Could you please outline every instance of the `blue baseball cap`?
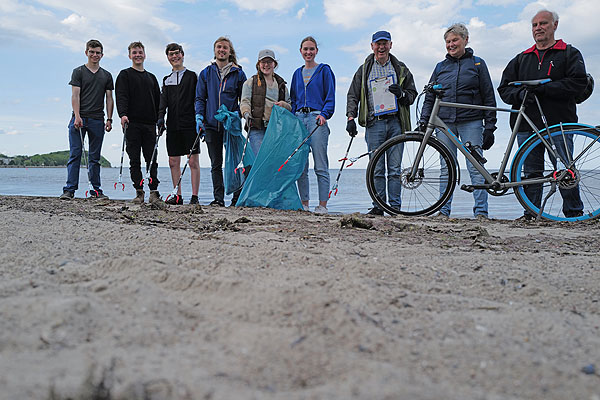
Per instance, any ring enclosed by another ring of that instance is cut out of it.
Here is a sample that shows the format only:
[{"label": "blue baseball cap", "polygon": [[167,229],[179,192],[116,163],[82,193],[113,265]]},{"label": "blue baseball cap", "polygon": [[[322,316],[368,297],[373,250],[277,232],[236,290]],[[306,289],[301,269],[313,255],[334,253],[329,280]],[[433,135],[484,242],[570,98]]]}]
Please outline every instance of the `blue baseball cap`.
[{"label": "blue baseball cap", "polygon": [[385,31],[379,31],[375,33],[374,33],[372,37],[372,43],[374,43],[380,40],[386,40],[391,41],[391,35],[389,32]]}]

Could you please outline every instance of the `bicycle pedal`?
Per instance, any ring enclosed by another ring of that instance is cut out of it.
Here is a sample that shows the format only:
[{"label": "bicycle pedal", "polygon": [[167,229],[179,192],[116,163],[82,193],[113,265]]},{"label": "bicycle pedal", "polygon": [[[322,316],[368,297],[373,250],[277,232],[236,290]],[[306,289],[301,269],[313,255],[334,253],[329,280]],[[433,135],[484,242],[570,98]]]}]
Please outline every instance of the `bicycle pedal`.
[{"label": "bicycle pedal", "polygon": [[470,193],[474,192],[475,188],[471,185],[468,185],[462,184],[460,188],[460,189]]}]

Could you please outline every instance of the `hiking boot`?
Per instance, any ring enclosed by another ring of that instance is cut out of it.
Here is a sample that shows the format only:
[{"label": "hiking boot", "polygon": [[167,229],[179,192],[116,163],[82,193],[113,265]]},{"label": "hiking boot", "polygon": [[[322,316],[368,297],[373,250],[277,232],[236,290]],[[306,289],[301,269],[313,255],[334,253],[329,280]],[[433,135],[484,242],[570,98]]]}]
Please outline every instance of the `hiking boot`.
[{"label": "hiking boot", "polygon": [[59,199],[64,200],[69,200],[74,198],[74,192],[71,192],[67,190],[64,190],[62,194],[62,195],[59,196]]},{"label": "hiking boot", "polygon": [[367,215],[383,216],[384,214],[383,210],[382,210],[377,207],[372,207],[367,213]]},{"label": "hiking boot", "polygon": [[579,210],[574,211],[566,212],[564,214],[566,218],[574,218],[583,216],[583,211]]},{"label": "hiking boot", "polygon": [[486,214],[477,214],[475,217],[476,220],[481,221],[488,221],[489,219],[488,215]]},{"label": "hiking boot", "polygon": [[[195,205],[199,204],[199,200],[197,195],[192,195],[189,203],[191,205]],[[183,201],[182,202],[183,204]]]},{"label": "hiking boot", "polygon": [[225,205],[223,201],[217,200],[216,199],[212,201],[209,205],[211,206],[215,206],[224,207]]},{"label": "hiking boot", "polygon": [[173,195],[175,196],[170,196],[165,202],[166,204],[173,205],[183,205],[183,198],[179,195]]},{"label": "hiking boot", "polygon": [[160,194],[158,190],[151,190],[150,192],[149,199],[148,203],[153,203],[162,201]]},{"label": "hiking boot", "polygon": [[315,208],[314,213],[317,214],[328,214],[328,211],[327,207],[319,205],[316,207]]},{"label": "hiking boot", "polygon": [[144,203],[144,199],[145,193],[143,189],[136,189],[136,197],[131,201],[134,203],[139,204]]}]

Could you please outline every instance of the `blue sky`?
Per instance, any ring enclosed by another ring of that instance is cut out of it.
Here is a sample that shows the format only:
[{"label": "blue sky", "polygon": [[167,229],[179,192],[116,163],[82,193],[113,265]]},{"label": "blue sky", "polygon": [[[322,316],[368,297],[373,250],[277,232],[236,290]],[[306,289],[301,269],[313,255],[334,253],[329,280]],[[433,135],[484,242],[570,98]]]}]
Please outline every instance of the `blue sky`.
[{"label": "blue sky", "polygon": [[[0,153],[11,155],[42,153],[68,149],[67,125],[71,114],[69,80],[73,68],[86,62],[85,43],[90,38],[100,39],[106,51],[101,65],[116,77],[119,71],[130,66],[126,46],[132,41],[140,40],[145,44],[148,57],[145,67],[160,79],[171,70],[164,53],[165,44],[174,41],[184,45],[187,68],[198,72],[211,62],[213,40],[222,35],[230,37],[247,75],[252,76],[258,52],[263,48],[273,48],[279,61],[278,73],[289,82],[293,73],[303,62],[298,50],[301,38],[312,34],[319,43],[317,61],[330,64],[337,78],[336,112],[330,121],[331,132],[329,150],[330,166],[336,168],[345,151],[349,138],[345,130],[346,93],[353,74],[370,51],[370,38],[373,32],[384,29],[392,33],[392,53],[407,64],[414,76],[418,91],[426,84],[436,63],[444,58],[445,50],[442,36],[445,27],[455,22],[465,22],[470,30],[470,47],[486,61],[496,88],[505,64],[520,51],[532,45],[530,18],[541,8],[556,10],[560,16],[557,37],[575,45],[584,55],[588,72],[600,78],[600,26],[597,22],[596,0],[544,1],[533,2],[506,0],[387,1],[349,0],[303,1],[291,0],[230,0],[220,1],[182,0],[178,1],[148,0],[142,2],[131,0],[82,1],[78,0],[1,0],[0,10]],[[485,154],[491,164],[498,164],[510,133],[506,115],[499,115],[496,145]],[[105,138],[102,154],[115,166],[119,164],[122,134],[118,124]],[[600,95],[595,93],[578,110],[580,121],[596,124],[600,123]],[[350,153],[356,155],[366,151],[363,130]],[[166,149],[163,138],[159,150],[159,165],[167,166]],[[202,146],[201,167],[210,166],[204,145]],[[411,109],[412,126],[415,120],[414,105]]]}]

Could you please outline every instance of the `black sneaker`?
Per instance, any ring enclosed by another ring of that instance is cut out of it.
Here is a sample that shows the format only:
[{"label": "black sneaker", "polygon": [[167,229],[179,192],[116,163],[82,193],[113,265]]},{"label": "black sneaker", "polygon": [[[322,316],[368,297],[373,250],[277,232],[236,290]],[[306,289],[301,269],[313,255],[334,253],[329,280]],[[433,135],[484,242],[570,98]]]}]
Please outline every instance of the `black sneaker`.
[{"label": "black sneaker", "polygon": [[383,210],[380,209],[376,207],[372,207],[367,213],[367,215],[370,215],[383,216],[384,214]]},{"label": "black sneaker", "polygon": [[209,205],[214,206],[224,207],[225,205],[225,203],[223,201],[214,199]]},{"label": "black sneaker", "polygon": [[165,202],[166,204],[173,205],[183,205],[183,200],[182,196],[178,195],[174,195],[176,196],[170,196]]},{"label": "black sneaker", "polygon": [[530,214],[525,214],[520,217],[519,217],[514,221],[525,222],[533,221],[536,217]]},{"label": "black sneaker", "polygon": [[190,201],[189,205],[194,205],[199,204],[198,196],[196,195],[192,195]]},{"label": "black sneaker", "polygon": [[89,194],[90,198],[92,199],[107,200],[110,198],[102,192],[100,191],[91,191]]},{"label": "black sneaker", "polygon": [[61,196],[59,196],[59,199],[64,200],[69,200],[74,198],[74,192],[71,192],[67,190],[64,190]]}]

